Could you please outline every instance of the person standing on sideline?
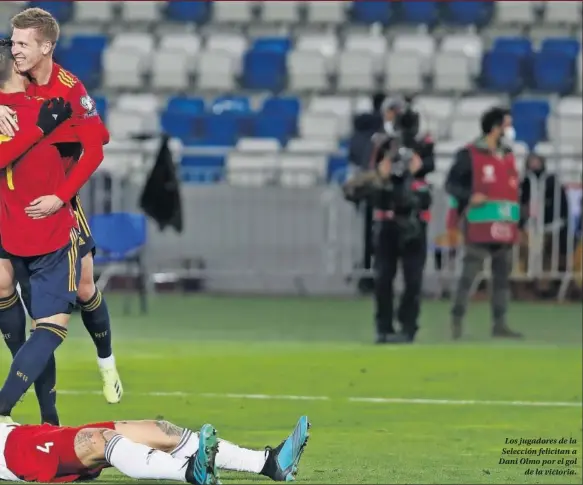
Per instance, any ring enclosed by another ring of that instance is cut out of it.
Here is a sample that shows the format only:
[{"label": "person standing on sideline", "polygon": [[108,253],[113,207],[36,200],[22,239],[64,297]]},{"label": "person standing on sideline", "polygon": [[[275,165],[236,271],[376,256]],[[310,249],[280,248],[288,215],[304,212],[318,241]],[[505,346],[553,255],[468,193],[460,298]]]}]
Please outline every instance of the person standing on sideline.
[{"label": "person standing on sideline", "polygon": [[458,151],[446,180],[446,190],[454,199],[463,228],[465,244],[462,272],[456,288],[451,314],[452,338],[459,339],[462,335],[463,321],[467,308],[473,282],[482,269],[486,257],[491,257],[492,281],[491,302],[493,323],[492,337],[521,338],[521,334],[510,329],[506,320],[510,289],[509,284],[512,248],[518,241],[518,228],[520,217],[518,172],[511,147],[515,134],[509,109],[494,107],[485,112],[481,118],[482,136]]}]

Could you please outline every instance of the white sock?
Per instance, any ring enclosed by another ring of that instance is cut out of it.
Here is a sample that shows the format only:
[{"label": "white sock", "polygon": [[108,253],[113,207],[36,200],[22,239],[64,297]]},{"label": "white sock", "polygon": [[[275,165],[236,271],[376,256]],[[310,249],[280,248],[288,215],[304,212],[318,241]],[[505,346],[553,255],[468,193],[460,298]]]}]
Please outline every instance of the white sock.
[{"label": "white sock", "polygon": [[167,453],[150,448],[142,444],[135,443],[121,435],[117,435],[108,442],[105,448],[105,457],[107,462],[123,474],[134,479],[170,480],[174,481],[185,482],[186,461],[182,459],[176,458]]},{"label": "white sock", "polygon": [[99,358],[97,359],[99,368],[102,369],[111,369],[115,367],[115,358],[113,354],[111,356],[104,358]]},{"label": "white sock", "polygon": [[[264,466],[267,458],[267,451],[259,451],[242,448],[230,442],[220,439],[219,442],[219,447],[215,463],[218,468],[233,471],[256,473],[260,473]],[[177,446],[170,454],[176,458],[186,459],[196,453],[199,443],[199,435],[185,428],[181,440]]]}]

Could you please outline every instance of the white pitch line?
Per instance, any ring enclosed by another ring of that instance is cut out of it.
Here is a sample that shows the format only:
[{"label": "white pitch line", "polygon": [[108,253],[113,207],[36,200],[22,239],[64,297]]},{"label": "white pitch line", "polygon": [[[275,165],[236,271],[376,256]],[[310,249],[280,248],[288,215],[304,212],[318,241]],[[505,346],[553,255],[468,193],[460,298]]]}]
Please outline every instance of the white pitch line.
[{"label": "white pitch line", "polygon": [[[148,397],[192,397],[234,399],[267,400],[310,401],[330,401],[335,400],[356,403],[389,404],[411,404],[434,405],[463,405],[502,406],[533,407],[583,407],[582,402],[540,401],[527,401],[517,400],[513,401],[495,400],[467,400],[445,399],[411,398],[394,398],[360,397],[335,398],[327,396],[278,395],[260,394],[216,393],[193,393],[178,391],[172,392],[158,391],[150,392],[125,392],[130,395]],[[58,393],[65,395],[101,395],[101,391],[65,390],[58,390]]]}]

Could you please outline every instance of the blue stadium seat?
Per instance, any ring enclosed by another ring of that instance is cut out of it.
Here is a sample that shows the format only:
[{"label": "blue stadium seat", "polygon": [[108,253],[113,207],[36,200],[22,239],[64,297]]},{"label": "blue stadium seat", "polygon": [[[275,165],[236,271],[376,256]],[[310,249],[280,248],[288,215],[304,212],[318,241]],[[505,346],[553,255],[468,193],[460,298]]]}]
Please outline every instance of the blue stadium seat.
[{"label": "blue stadium seat", "polygon": [[166,13],[168,18],[172,20],[184,22],[204,23],[209,19],[211,2],[205,1],[173,1],[171,2],[167,2],[167,9]]},{"label": "blue stadium seat", "polygon": [[167,105],[167,111],[169,112],[186,114],[195,115],[199,114],[204,113],[205,109],[205,103],[204,99],[200,98],[195,98],[179,96],[169,98]]},{"label": "blue stadium seat", "polygon": [[95,34],[89,35],[78,35],[74,36],[69,39],[69,49],[101,54],[104,50],[107,45],[107,37],[104,35]]},{"label": "blue stadium seat", "polygon": [[57,1],[38,1],[36,2],[29,2],[28,7],[34,8],[34,7],[43,9],[51,13],[60,24],[67,21],[72,17],[73,9],[73,2]]},{"label": "blue stadium seat", "polygon": [[241,118],[235,114],[228,113],[224,114],[212,114],[204,116],[202,120],[204,128],[204,139],[208,145],[219,146],[234,146],[242,131],[240,128],[241,122]]},{"label": "blue stadium seat", "polygon": [[385,25],[389,24],[393,16],[392,5],[390,1],[359,1],[361,0],[352,2],[352,15],[354,20],[359,23],[372,24],[379,23]]},{"label": "blue stadium seat", "polygon": [[242,96],[227,96],[229,95],[216,98],[213,102],[210,110],[213,114],[232,113],[238,113],[242,114],[251,112],[251,107],[249,98]]},{"label": "blue stadium seat", "polygon": [[[182,180],[186,182],[198,184],[214,184],[219,182],[223,178],[225,162],[225,156],[221,155],[195,155],[191,156],[185,155],[181,161],[181,170]],[[186,145],[188,148],[188,141]]]},{"label": "blue stadium seat", "polygon": [[109,214],[99,214],[91,216],[90,221],[90,228],[98,250],[106,252],[108,255],[96,257],[96,262],[103,263],[126,260],[144,247],[147,239],[147,222],[144,214],[122,213],[111,213]]},{"label": "blue stadium seat", "polygon": [[280,97],[269,97],[264,100],[261,110],[262,113],[268,115],[282,115],[294,117],[298,117],[301,109],[299,98],[291,96],[284,96]]},{"label": "blue stadium seat", "polygon": [[543,99],[518,99],[513,102],[512,107],[512,117],[521,117],[542,119],[546,120],[550,112],[550,106],[548,101]]},{"label": "blue stadium seat", "polygon": [[289,139],[295,136],[297,132],[297,116],[293,115],[288,115],[283,113],[279,114],[272,114],[260,113],[255,117],[253,136],[264,138],[274,138],[278,140],[280,144],[285,145]]},{"label": "blue stadium seat", "polygon": [[447,2],[447,20],[452,23],[460,25],[472,25],[483,26],[489,23],[492,17],[494,2],[486,2],[471,0],[465,0],[463,1],[451,1]]},{"label": "blue stadium seat", "polygon": [[525,37],[500,37],[495,39],[492,46],[492,50],[498,52],[505,52],[517,55],[522,59],[529,59],[533,53],[531,41]]},{"label": "blue stadium seat", "polygon": [[286,53],[290,50],[292,46],[292,42],[291,38],[287,37],[262,37],[254,40],[252,47],[252,51],[272,51],[277,52]]},{"label": "blue stadium seat", "polygon": [[531,150],[536,146],[536,144],[546,138],[546,120],[539,118],[532,118],[519,115],[521,116],[513,116],[513,125],[516,131],[516,139],[528,145]]},{"label": "blue stadium seat", "polygon": [[60,52],[57,57],[58,61],[63,68],[74,73],[85,86],[89,90],[95,89],[99,87],[101,70],[102,72],[101,54],[82,51],[80,50],[67,49]]},{"label": "blue stadium seat", "polygon": [[104,122],[107,122],[107,118],[108,102],[107,98],[102,96],[94,96],[93,99],[95,103],[96,108],[99,115]]},{"label": "blue stadium seat", "polygon": [[402,15],[404,21],[408,23],[432,25],[436,23],[438,19],[438,6],[436,2],[432,1],[406,1],[401,3]]},{"label": "blue stadium seat", "polygon": [[570,57],[575,60],[578,54],[580,49],[580,45],[577,39],[570,37],[563,38],[548,38],[543,40],[541,44],[540,52],[549,53],[549,54],[556,53],[564,54]]},{"label": "blue stadium seat", "polygon": [[243,62],[243,74],[242,83],[244,88],[255,90],[268,90],[272,92],[277,92],[282,90],[285,86],[287,70],[286,61],[286,53],[273,50],[251,50],[245,54]]},{"label": "blue stadium seat", "polygon": [[192,113],[166,110],[168,111],[163,112],[160,119],[161,126],[164,132],[170,136],[184,140],[197,136],[197,124],[196,126],[197,117]]},{"label": "blue stadium seat", "polygon": [[496,91],[512,93],[518,93],[524,86],[524,80],[521,67],[521,62],[520,57],[512,53],[506,52],[493,51],[485,54],[482,66],[482,82],[484,88]]},{"label": "blue stadium seat", "polygon": [[327,180],[331,183],[340,184],[344,183],[346,181],[348,174],[349,163],[347,157],[343,156],[331,156],[328,160]]},{"label": "blue stadium seat", "polygon": [[574,62],[570,55],[559,52],[549,52],[547,51],[534,54],[532,80],[532,87],[537,90],[545,92],[553,92],[563,94],[567,94],[573,91],[575,76]]}]

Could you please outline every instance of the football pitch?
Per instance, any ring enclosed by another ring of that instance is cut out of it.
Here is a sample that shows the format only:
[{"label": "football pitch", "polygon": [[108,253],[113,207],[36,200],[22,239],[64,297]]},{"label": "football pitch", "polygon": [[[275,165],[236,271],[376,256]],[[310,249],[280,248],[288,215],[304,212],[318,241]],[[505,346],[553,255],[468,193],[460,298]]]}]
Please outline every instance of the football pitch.
[{"label": "football pitch", "polygon": [[[512,303],[509,318],[510,325],[528,336],[523,342],[492,341],[489,336],[489,305],[478,302],[471,304],[464,341],[450,342],[447,302],[425,301],[418,343],[411,346],[376,346],[372,344],[372,302],[366,299],[241,298],[202,296],[153,296],[148,316],[122,315],[123,296],[107,296],[113,318],[115,350],[126,393],[120,405],[107,405],[102,397],[93,346],[77,315],[70,326],[69,338],[57,352],[59,407],[63,424],[78,425],[86,422],[160,417],[194,429],[209,421],[216,426],[221,437],[248,447],[276,446],[292,429],[299,415],[307,414],[312,422],[311,439],[300,465],[298,483],[582,483],[582,311],[580,305]],[[12,416],[21,423],[35,423],[39,419],[34,396],[30,393]],[[527,449],[525,445],[509,444],[510,440],[556,439],[558,444],[529,444],[535,454],[503,455],[504,448]],[[262,477],[222,472],[223,483],[271,483]],[[107,470],[98,481],[127,482],[118,473]],[[569,454],[538,454],[538,449],[569,450]],[[9,364],[8,351],[0,350],[3,370]],[[518,459],[518,464],[500,464],[502,459]]]}]

